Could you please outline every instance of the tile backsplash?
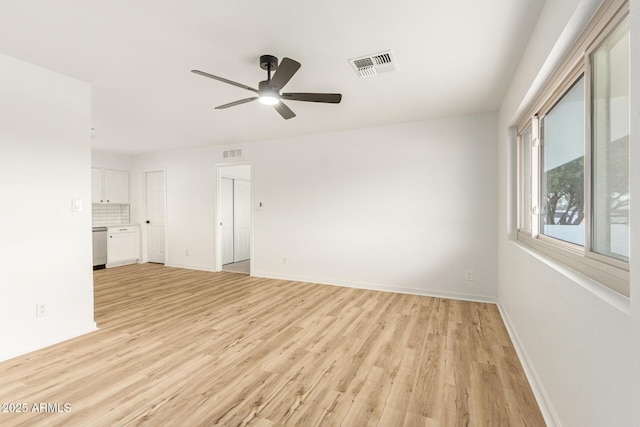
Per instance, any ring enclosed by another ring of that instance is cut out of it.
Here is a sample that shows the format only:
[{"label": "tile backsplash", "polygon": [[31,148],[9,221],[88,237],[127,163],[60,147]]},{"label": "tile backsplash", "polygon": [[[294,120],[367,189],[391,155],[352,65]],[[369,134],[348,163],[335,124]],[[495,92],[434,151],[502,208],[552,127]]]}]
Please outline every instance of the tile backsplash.
[{"label": "tile backsplash", "polygon": [[130,206],[127,204],[92,204],[92,226],[104,226],[116,224],[130,224]]}]

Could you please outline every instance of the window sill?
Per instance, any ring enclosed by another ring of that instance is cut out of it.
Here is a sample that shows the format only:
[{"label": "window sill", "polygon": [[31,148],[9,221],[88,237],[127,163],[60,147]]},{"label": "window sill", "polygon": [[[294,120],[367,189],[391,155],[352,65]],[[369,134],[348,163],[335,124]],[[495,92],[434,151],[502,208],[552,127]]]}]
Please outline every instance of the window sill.
[{"label": "window sill", "polygon": [[[546,252],[556,252],[557,248],[548,249],[545,241],[540,245],[530,245],[529,241],[539,242],[529,236],[518,234],[518,240],[512,241],[516,246],[573,281],[589,292],[625,314],[630,314],[631,308],[629,296],[629,272],[588,258],[583,255],[569,254],[563,254],[563,260],[558,259],[555,255],[550,255]],[[614,283],[623,289],[619,291],[609,284]],[[566,259],[570,259],[571,264],[564,262]],[[595,277],[588,273],[596,272]],[[543,250],[538,249],[541,245]],[[577,262],[574,258],[578,258]]]}]

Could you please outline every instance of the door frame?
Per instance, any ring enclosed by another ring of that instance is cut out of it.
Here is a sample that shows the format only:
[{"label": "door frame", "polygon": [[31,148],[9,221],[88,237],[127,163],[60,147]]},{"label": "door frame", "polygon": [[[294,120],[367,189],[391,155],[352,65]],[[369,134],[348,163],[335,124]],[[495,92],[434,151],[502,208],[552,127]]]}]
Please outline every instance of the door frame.
[{"label": "door frame", "polygon": [[250,187],[250,202],[251,206],[250,215],[250,225],[251,229],[250,234],[250,275],[254,268],[254,230],[255,226],[254,221],[254,182],[253,161],[234,161],[230,162],[216,163],[216,172],[214,189],[215,193],[215,198],[216,203],[214,229],[215,243],[215,271],[222,271],[222,237],[220,228],[220,224],[222,215],[221,200],[222,172],[225,167],[242,166],[249,166],[250,170],[250,175],[249,179]]},{"label": "door frame", "polygon": [[141,262],[145,263],[149,262],[148,249],[148,233],[146,221],[147,209],[147,190],[146,181],[147,173],[156,172],[163,172],[164,188],[163,194],[164,212],[165,223],[164,224],[164,265],[168,264],[167,258],[168,256],[168,240],[167,211],[168,207],[167,202],[167,173],[166,168],[151,168],[141,170],[142,178],[142,192],[142,209],[140,213],[141,224],[140,222],[141,254]]},{"label": "door frame", "polygon": [[[218,229],[221,237],[221,241],[220,254],[222,267],[230,262],[233,263],[235,260],[235,212],[234,195],[235,179],[227,176],[225,167],[221,170],[225,171],[220,178],[220,208],[221,216]],[[229,229],[231,229],[231,236],[229,239]]]}]

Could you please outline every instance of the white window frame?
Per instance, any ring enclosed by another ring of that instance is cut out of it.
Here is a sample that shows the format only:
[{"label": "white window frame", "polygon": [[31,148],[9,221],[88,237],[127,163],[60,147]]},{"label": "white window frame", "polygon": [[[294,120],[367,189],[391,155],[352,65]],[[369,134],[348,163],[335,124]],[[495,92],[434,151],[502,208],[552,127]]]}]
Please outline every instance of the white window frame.
[{"label": "white window frame", "polygon": [[[590,56],[629,14],[629,0],[606,0],[603,4],[561,64],[538,95],[531,108],[525,113],[516,126],[517,142],[517,239],[524,244],[589,277],[624,296],[629,297],[629,263],[592,251],[592,209],[591,205],[592,195],[591,87],[592,83]],[[543,118],[567,92],[580,77],[584,77],[585,96],[584,112],[585,122],[584,159],[585,169],[584,174],[585,232],[584,247],[541,234],[539,218],[542,204],[540,189],[541,178],[540,163],[541,150],[540,141],[540,125]],[[531,231],[521,229],[521,217],[523,207],[522,180],[522,134],[530,125],[532,133],[531,176]]]},{"label": "white window frame", "polygon": [[[523,193],[525,185],[524,176],[524,133],[531,128],[531,149],[529,155],[529,169],[531,173],[531,177],[529,181],[531,188],[529,188],[529,196],[532,196],[534,187],[533,176],[534,178],[533,169],[534,164],[533,159],[533,151],[534,144],[533,129],[536,124],[531,123],[528,125],[517,134],[517,191],[518,197],[517,220],[517,228],[520,233],[524,233],[531,236],[533,231],[532,217],[536,210],[531,199],[528,204],[529,209],[525,209],[524,204],[524,195]],[[522,223],[522,218],[526,215],[530,216],[530,229],[526,229]]]}]

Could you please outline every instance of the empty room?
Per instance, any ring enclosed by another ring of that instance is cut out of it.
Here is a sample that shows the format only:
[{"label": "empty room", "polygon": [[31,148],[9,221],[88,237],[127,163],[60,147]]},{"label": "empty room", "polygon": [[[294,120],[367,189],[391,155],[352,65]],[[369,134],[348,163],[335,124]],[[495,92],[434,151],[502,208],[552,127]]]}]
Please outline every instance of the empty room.
[{"label": "empty room", "polygon": [[0,215],[6,228],[0,241],[0,422],[1,426],[541,426],[566,427],[637,426],[640,419],[640,235],[640,211],[634,205],[640,176],[640,0],[535,0],[344,2],[186,0],[182,2],[157,1],[2,0],[0,6]]}]

